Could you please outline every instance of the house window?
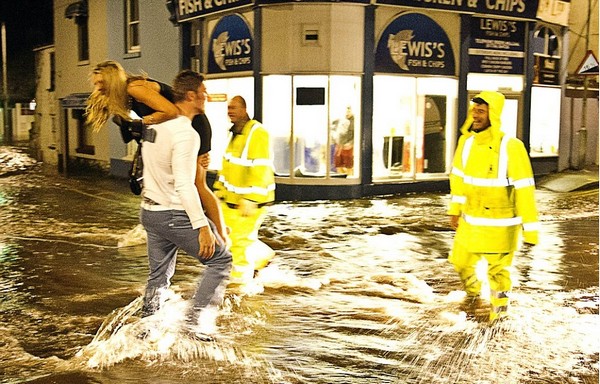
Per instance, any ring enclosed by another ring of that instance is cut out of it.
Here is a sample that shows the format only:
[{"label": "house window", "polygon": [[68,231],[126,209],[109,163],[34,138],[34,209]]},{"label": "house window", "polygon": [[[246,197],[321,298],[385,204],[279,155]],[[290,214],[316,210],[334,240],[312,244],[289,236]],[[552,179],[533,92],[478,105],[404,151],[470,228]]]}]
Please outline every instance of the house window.
[{"label": "house window", "polygon": [[78,61],[89,61],[89,44],[88,21],[88,17],[78,17],[76,21],[78,29]]},{"label": "house window", "polygon": [[126,0],[126,19],[127,23],[126,34],[126,45],[127,53],[134,53],[140,51],[140,38],[139,27],[140,23],[139,10],[139,0]]},{"label": "house window", "polygon": [[89,41],[88,18],[88,5],[87,0],[82,0],[69,4],[65,10],[65,18],[74,20],[77,26],[78,50],[78,59],[80,62],[89,60]]},{"label": "house window", "polygon": [[53,92],[55,89],[55,82],[56,66],[55,53],[53,52],[51,53],[50,54],[50,78],[48,91]]}]

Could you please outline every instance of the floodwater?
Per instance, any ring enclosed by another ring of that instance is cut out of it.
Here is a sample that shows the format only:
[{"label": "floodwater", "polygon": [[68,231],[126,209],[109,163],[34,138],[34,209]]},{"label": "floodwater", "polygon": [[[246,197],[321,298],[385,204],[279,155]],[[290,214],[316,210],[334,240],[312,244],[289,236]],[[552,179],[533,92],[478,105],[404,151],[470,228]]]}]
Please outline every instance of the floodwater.
[{"label": "floodwater", "polygon": [[[220,337],[216,343],[196,341],[179,334],[176,326],[202,269],[194,259],[182,254],[173,282],[171,298],[157,316],[141,320],[137,315],[147,271],[145,247],[137,227],[138,198],[128,192],[124,181],[78,177],[68,179],[34,169],[0,178],[0,383],[122,384],[127,383],[409,383],[488,384],[597,383],[600,342],[598,307],[598,189],[560,194],[539,189],[537,196],[543,226],[540,245],[519,251],[514,267],[515,287],[511,297],[510,320],[499,327],[490,327],[484,319],[468,317],[459,308],[462,296],[459,280],[446,259],[453,239],[445,214],[448,194],[414,194],[347,201],[328,201],[274,204],[261,232],[262,239],[277,251],[277,258],[259,277],[255,290],[244,292],[228,291],[219,319]],[[136,338],[142,328],[150,326],[155,330],[145,339]]]}]

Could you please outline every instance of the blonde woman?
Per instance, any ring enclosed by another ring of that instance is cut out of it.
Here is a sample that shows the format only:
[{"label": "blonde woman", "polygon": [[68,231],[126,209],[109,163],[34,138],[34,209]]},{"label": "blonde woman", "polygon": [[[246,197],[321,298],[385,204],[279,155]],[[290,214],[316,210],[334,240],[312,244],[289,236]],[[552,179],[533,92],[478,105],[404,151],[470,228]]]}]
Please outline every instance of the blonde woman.
[{"label": "blonde woman", "polygon": [[[178,117],[178,110],[172,102],[172,95],[171,88],[167,85],[148,79],[146,75],[129,75],[118,62],[109,60],[98,63],[93,70],[91,79],[94,89],[88,100],[86,111],[87,123],[91,125],[95,132],[99,131],[106,123],[112,114],[115,118],[115,122],[120,125],[124,141],[129,142],[134,138],[139,139],[143,125],[153,125]],[[131,109],[141,116],[141,120],[133,122],[130,113]]]},{"label": "blonde woman", "polygon": [[[87,122],[97,132],[105,125],[112,114],[113,120],[121,129],[121,134],[125,143],[134,139],[139,142],[142,136],[144,126],[158,124],[179,116],[179,111],[173,102],[173,94],[171,86],[148,78],[146,74],[138,75],[133,75],[126,72],[119,62],[108,60],[97,64],[92,71],[91,79],[94,89],[88,100],[86,111]],[[229,242],[228,235],[220,209],[218,200],[206,183],[206,169],[210,161],[208,152],[210,151],[212,133],[210,123],[204,114],[200,114],[193,118],[192,125],[200,136],[201,142],[197,165],[196,186],[207,215],[217,226],[220,235]],[[133,121],[130,115],[130,111],[134,111],[142,119]],[[136,190],[136,194],[142,193]]]}]

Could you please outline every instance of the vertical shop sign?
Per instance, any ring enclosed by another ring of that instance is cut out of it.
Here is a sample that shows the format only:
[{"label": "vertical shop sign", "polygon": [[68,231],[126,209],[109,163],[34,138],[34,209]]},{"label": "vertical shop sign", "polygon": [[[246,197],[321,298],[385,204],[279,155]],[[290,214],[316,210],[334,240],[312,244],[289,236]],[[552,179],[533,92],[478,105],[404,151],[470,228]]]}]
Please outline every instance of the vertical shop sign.
[{"label": "vertical shop sign", "polygon": [[504,74],[523,74],[524,68],[524,53],[526,24],[522,21],[509,20],[480,17],[473,17],[471,20],[471,38],[469,52],[469,71],[475,73]]},{"label": "vertical shop sign", "polygon": [[417,13],[403,14],[392,21],[385,29],[378,40],[375,57],[375,72],[389,73],[445,75],[455,76],[455,64],[452,46],[445,31],[433,20],[427,16]]},{"label": "vertical shop sign", "polygon": [[210,37],[208,57],[208,73],[212,74],[219,73],[226,73],[252,70],[252,59],[253,41],[250,29],[247,23],[243,17],[237,14],[232,14],[224,17],[217,23]]}]

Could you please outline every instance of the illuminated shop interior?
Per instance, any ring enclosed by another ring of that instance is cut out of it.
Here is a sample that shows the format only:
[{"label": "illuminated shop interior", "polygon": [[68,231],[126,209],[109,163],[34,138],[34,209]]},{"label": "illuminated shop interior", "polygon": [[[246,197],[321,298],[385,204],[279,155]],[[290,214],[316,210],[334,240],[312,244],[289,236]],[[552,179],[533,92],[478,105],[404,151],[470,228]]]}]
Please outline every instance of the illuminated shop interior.
[{"label": "illuminated shop interior", "polygon": [[458,80],[450,78],[430,77],[416,77],[385,75],[375,75],[374,80],[373,127],[372,139],[373,145],[373,181],[402,180],[409,180],[436,177],[441,177],[448,172],[451,165],[453,145],[456,137],[456,120]]}]

